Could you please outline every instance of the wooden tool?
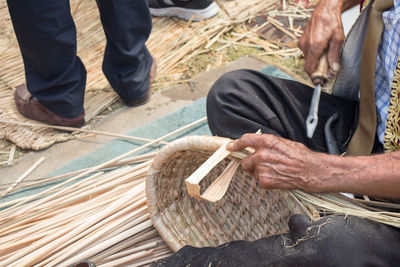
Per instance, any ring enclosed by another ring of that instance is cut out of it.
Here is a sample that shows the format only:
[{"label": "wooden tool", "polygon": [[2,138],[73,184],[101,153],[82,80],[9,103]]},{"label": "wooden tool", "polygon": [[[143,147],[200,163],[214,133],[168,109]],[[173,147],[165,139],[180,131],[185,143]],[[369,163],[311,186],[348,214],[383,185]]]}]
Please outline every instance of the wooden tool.
[{"label": "wooden tool", "polygon": [[309,114],[306,120],[307,137],[311,139],[318,123],[318,110],[320,98],[321,90],[321,85],[325,84],[328,79],[327,73],[328,69],[328,65],[326,53],[324,53],[321,57],[317,66],[316,70],[311,75],[312,80],[314,85],[315,85],[310,107]]}]

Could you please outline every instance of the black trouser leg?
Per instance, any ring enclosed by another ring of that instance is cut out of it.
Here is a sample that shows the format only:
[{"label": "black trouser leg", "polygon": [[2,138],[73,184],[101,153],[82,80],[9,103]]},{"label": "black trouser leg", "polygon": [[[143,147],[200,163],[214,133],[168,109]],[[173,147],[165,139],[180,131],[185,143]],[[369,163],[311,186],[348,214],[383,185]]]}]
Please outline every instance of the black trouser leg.
[{"label": "black trouser leg", "polygon": [[[327,216],[315,223],[310,223],[308,219],[300,214],[291,217],[289,224],[290,232],[282,235],[277,235],[252,242],[237,241],[215,248],[195,248],[187,246],[165,261],[160,263],[161,266],[210,266],[288,266],[395,266],[400,261],[400,229],[355,217]],[[235,138],[239,138],[242,134],[258,130],[300,142],[317,151],[326,151],[324,136],[325,121],[335,113],[339,113],[339,120],[333,129],[333,133],[340,147],[340,152],[344,152],[355,125],[357,103],[341,99],[324,93],[321,95],[318,126],[311,140],[307,138],[305,121],[309,110],[313,89],[296,82],[269,77],[258,72],[247,70],[241,70],[225,74],[214,84],[207,99],[207,112],[209,125],[213,134]]]},{"label": "black trouser leg", "polygon": [[251,242],[239,241],[228,243],[215,248],[208,247],[204,248],[195,248],[187,245],[172,256],[153,265],[154,267],[159,266],[189,266],[193,267],[202,266],[217,266],[221,267],[244,266],[338,266],[397,266],[400,261],[400,229],[351,216],[346,217],[337,215],[324,217],[320,221],[312,223],[304,215],[296,215],[291,217],[289,224],[290,230],[288,234],[277,235]]},{"label": "black trouser leg", "polygon": [[152,25],[151,17],[147,0],[97,0],[103,26],[107,41],[104,57],[103,66],[103,71],[114,90],[127,102],[131,102],[141,98],[146,95],[149,89],[149,75],[152,62],[152,58],[145,45],[145,43],[150,33]]},{"label": "black trouser leg", "polygon": [[246,133],[253,133],[260,129],[265,133],[272,134],[302,143],[315,151],[327,151],[324,136],[324,124],[335,113],[339,113],[339,118],[332,129],[341,153],[345,151],[354,126],[355,111],[358,103],[352,101],[348,101],[322,92],[320,102],[319,117],[318,125],[312,139],[306,138],[306,126],[305,121],[309,111],[313,88],[294,81],[280,79],[268,76],[256,71],[248,70],[237,70],[224,75],[212,86],[207,99],[207,113],[209,126],[213,134],[236,139]]},{"label": "black trouser leg", "polygon": [[70,13],[69,0],[8,0],[7,2],[16,35],[22,55],[24,63],[27,86],[32,95],[38,99],[43,105],[56,114],[68,118],[73,118],[83,114],[83,108],[84,92],[86,80],[86,71],[80,59],[76,55],[76,29]]}]

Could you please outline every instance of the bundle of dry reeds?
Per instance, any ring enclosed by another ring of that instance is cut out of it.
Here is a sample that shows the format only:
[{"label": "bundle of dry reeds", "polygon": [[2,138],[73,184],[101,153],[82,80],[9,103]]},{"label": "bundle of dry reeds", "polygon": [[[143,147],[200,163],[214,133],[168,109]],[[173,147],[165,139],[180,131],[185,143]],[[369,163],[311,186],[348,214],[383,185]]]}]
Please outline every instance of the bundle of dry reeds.
[{"label": "bundle of dry reeds", "polygon": [[0,266],[64,266],[85,259],[90,259],[100,266],[104,264],[111,266],[125,266],[129,264],[137,266],[145,265],[158,258],[168,256],[171,252],[152,226],[149,218],[144,191],[144,179],[151,160],[133,167],[123,167],[107,173],[96,173],[63,189],[51,188],[40,195],[27,198],[0,212]]},{"label": "bundle of dry reeds", "polygon": [[[163,140],[193,126],[204,122],[206,117],[196,121],[113,159],[94,167],[77,171],[60,176],[47,178],[30,184],[34,186],[63,178],[62,180],[38,194],[0,204],[0,266],[63,266],[86,259],[92,260],[99,266],[124,266],[128,264],[134,266],[146,265],[155,260],[170,255],[171,251],[159,236],[150,221],[146,201],[144,180],[155,153],[153,152],[129,158],[125,158],[145,148],[157,143],[165,143]],[[119,167],[110,172],[109,167]],[[126,164],[137,164],[131,167]]]},{"label": "bundle of dry reeds", "polygon": [[[184,74],[188,68],[187,64],[194,56],[211,51],[216,54],[214,66],[220,66],[224,58],[227,62],[226,48],[230,46],[248,46],[260,48],[259,53],[278,56],[296,56],[300,54],[298,49],[284,45],[278,40],[266,40],[258,34],[267,27],[271,27],[289,37],[293,41],[301,33],[301,29],[292,23],[294,19],[301,18],[307,18],[311,11],[302,5],[302,1],[270,0],[266,1],[252,0],[246,1],[218,1],[224,11],[214,18],[201,22],[194,23],[170,18],[154,18],[152,32],[146,44],[158,64],[158,73],[154,85],[158,87],[169,87],[174,84],[188,81]],[[96,5],[94,1],[71,0],[71,7],[72,13],[77,28],[78,54],[84,63],[88,73],[85,99],[86,121],[94,117],[116,100],[117,96],[109,87],[101,69],[105,40]],[[0,120],[25,122],[28,120],[17,112],[13,98],[14,88],[24,82],[24,73],[22,61],[8,12],[6,2],[1,2],[0,7],[0,23],[4,26],[0,32],[0,89]],[[16,125],[12,127],[0,123],[0,138],[6,138],[21,148],[38,150],[43,149],[57,142],[65,141],[78,136],[59,132],[45,128],[34,128]],[[249,22],[254,21],[257,14],[267,14],[269,19],[264,23],[249,30]],[[277,16],[282,17],[285,23],[272,19]],[[223,44],[214,51],[213,45],[218,43]],[[211,68],[210,64],[207,69]]]}]

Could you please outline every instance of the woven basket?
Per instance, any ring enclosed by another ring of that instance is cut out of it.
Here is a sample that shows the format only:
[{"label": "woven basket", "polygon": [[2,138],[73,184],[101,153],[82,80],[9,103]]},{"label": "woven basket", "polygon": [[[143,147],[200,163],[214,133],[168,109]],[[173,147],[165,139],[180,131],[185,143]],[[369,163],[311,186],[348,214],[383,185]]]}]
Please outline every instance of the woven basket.
[{"label": "woven basket", "polygon": [[[228,139],[202,136],[189,136],[175,141],[163,148],[156,156],[151,167],[147,178],[146,191],[149,210],[153,224],[163,238],[175,252],[185,245],[190,245],[198,247],[209,246],[216,246],[233,240],[254,240],[271,235],[288,231],[288,220],[290,216],[296,213],[304,214],[305,207],[288,191],[276,190],[264,190],[259,186],[254,178],[245,172],[239,167],[233,178],[226,194],[220,201],[213,203],[193,198],[188,195],[184,181]],[[225,169],[230,160],[225,158],[206,176],[201,185],[202,191]]]}]

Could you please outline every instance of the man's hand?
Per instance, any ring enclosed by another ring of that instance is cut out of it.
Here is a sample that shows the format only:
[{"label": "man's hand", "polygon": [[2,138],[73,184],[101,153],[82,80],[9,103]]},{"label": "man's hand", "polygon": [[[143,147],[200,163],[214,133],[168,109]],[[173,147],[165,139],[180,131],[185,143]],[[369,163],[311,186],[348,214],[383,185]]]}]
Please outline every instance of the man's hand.
[{"label": "man's hand", "polygon": [[344,39],[344,35],[341,17],[341,12],[360,2],[357,0],[321,0],[316,7],[304,31],[304,33],[300,39],[298,45],[303,52],[305,60],[304,69],[310,75],[314,72],[322,54],[327,51],[328,64],[331,72],[337,72],[340,68],[340,52]]},{"label": "man's hand", "polygon": [[234,151],[240,151],[247,147],[252,147],[256,151],[242,160],[241,166],[259,180],[260,185],[267,189],[302,189],[309,192],[345,192],[363,195],[400,199],[400,176],[399,172],[400,166],[400,151],[365,157],[343,157],[315,152],[310,150],[302,144],[271,135],[247,134],[238,139],[229,143],[227,149]]},{"label": "man's hand", "polygon": [[239,151],[247,147],[255,148],[255,152],[242,160],[241,164],[243,168],[254,176],[259,182],[262,187],[268,189],[303,189],[310,192],[319,192],[322,182],[320,177],[329,176],[326,172],[330,170],[320,164],[318,158],[319,153],[314,152],[310,150],[302,144],[271,135],[247,134],[239,139],[228,144],[227,149],[234,151]]}]

